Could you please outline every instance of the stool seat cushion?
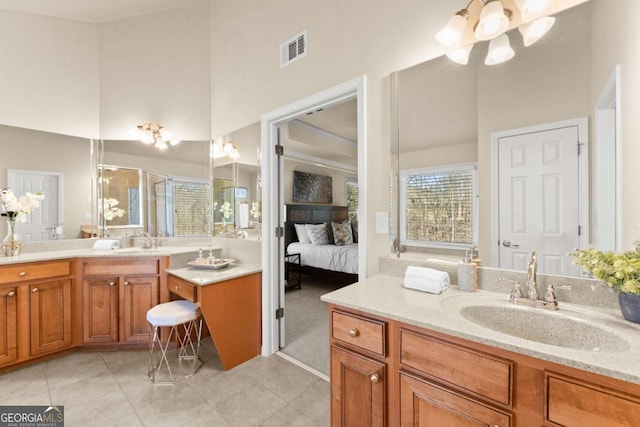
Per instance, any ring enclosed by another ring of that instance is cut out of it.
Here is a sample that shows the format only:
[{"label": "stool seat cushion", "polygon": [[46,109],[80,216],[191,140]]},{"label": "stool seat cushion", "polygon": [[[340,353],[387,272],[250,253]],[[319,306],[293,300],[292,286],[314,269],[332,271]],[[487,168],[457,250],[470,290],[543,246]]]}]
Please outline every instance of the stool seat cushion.
[{"label": "stool seat cushion", "polygon": [[200,307],[190,301],[182,300],[181,300],[159,304],[151,308],[147,313],[147,321],[154,326],[173,326],[196,320],[201,314]]}]

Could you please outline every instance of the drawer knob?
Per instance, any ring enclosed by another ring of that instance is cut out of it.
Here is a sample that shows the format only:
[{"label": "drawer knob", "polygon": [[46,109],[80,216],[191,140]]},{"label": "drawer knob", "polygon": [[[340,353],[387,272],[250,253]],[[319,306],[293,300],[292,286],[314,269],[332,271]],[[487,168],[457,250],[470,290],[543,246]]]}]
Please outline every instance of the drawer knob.
[{"label": "drawer knob", "polygon": [[379,382],[380,378],[381,377],[377,374],[372,374],[370,377],[370,379],[371,383],[376,384]]},{"label": "drawer knob", "polygon": [[8,297],[12,297],[15,296],[15,291],[12,291],[7,294]]},{"label": "drawer knob", "polygon": [[180,288],[177,284],[175,287],[176,290],[179,290]]},{"label": "drawer knob", "polygon": [[26,272],[25,271],[21,271],[19,274],[20,277],[24,277],[26,276]]},{"label": "drawer knob", "polygon": [[39,288],[35,287],[36,288],[32,288],[32,292],[38,292],[39,290]]},{"label": "drawer knob", "polygon": [[115,285],[115,281],[111,281],[110,283],[109,281],[109,286],[114,286]]},{"label": "drawer knob", "polygon": [[349,333],[348,331],[350,337],[355,338],[359,336],[360,334],[359,330],[355,328],[351,329],[350,328]]},{"label": "drawer knob", "polygon": [[125,285],[129,285],[129,281],[125,281],[124,284]]}]

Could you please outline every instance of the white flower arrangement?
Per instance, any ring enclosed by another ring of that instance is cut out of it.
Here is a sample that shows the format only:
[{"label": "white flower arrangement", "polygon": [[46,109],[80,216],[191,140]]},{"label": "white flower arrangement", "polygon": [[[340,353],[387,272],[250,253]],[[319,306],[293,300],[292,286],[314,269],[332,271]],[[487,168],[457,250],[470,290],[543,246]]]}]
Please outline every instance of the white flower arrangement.
[{"label": "white flower arrangement", "polygon": [[230,218],[233,213],[233,211],[231,208],[231,204],[228,202],[224,202],[220,208],[220,211],[223,215],[223,217],[225,220]]},{"label": "white flower arrangement", "polygon": [[110,198],[106,198],[102,199],[99,199],[98,210],[106,220],[112,220],[117,217],[123,217],[125,210],[118,207],[119,203],[118,199]]},{"label": "white flower arrangement", "polygon": [[251,202],[250,216],[251,215],[253,219],[259,221],[261,216],[261,201]]},{"label": "white flower arrangement", "polygon": [[17,198],[11,189],[6,188],[1,190],[0,191],[0,198],[2,202],[3,215],[5,215],[12,221],[26,222],[27,215],[40,206],[40,201],[44,200],[44,194],[40,192],[34,194],[29,192]]}]

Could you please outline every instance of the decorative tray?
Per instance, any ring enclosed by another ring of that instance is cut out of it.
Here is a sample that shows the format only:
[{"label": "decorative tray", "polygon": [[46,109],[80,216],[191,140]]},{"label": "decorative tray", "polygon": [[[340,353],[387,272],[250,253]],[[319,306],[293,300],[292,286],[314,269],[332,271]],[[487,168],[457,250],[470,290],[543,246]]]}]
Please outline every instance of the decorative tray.
[{"label": "decorative tray", "polygon": [[187,263],[189,265],[195,268],[203,269],[207,269],[218,270],[225,268],[236,260],[230,259],[216,259],[214,263],[200,263],[195,261],[191,261]]}]

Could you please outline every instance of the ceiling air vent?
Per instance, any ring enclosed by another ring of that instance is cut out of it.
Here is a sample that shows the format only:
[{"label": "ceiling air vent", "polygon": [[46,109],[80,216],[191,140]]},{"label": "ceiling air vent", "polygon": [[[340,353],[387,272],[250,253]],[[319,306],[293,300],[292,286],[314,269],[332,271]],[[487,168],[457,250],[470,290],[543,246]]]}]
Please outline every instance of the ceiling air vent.
[{"label": "ceiling air vent", "polygon": [[305,30],[281,45],[280,50],[280,66],[282,68],[300,59],[306,55],[307,51],[307,31]]}]

